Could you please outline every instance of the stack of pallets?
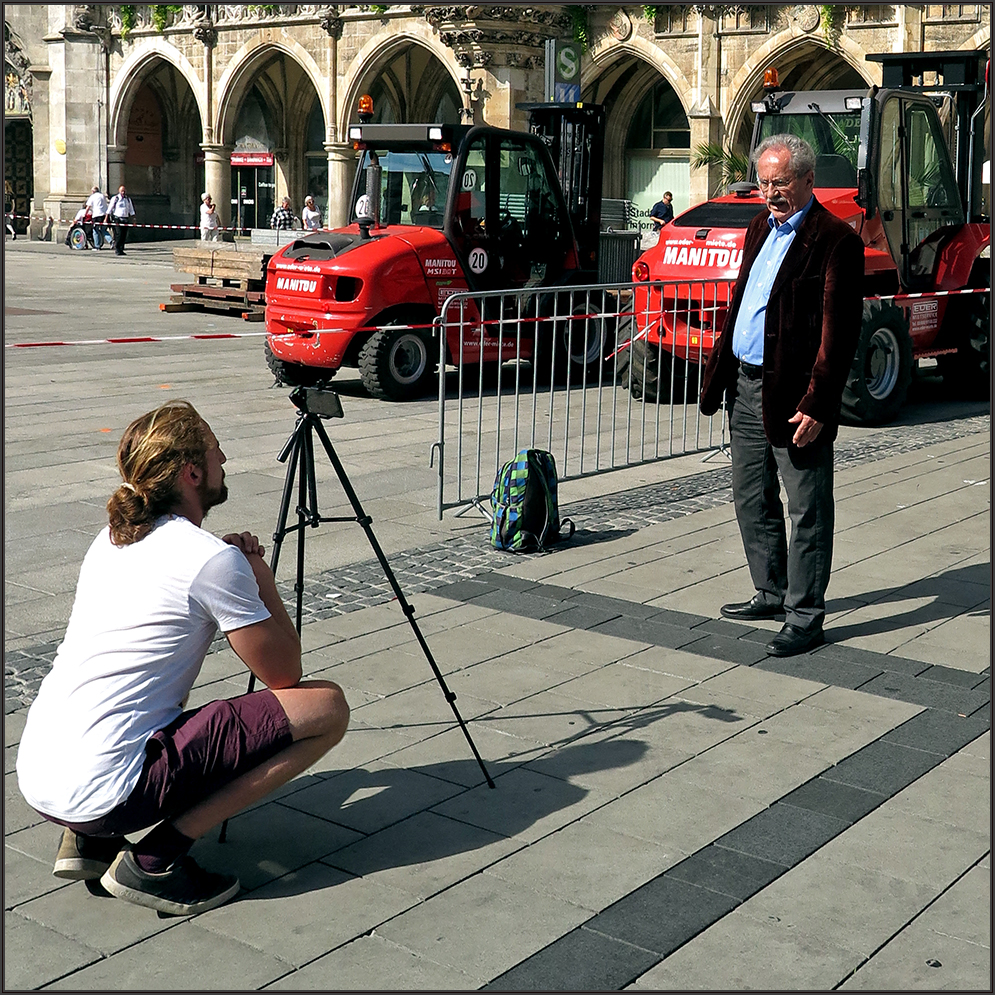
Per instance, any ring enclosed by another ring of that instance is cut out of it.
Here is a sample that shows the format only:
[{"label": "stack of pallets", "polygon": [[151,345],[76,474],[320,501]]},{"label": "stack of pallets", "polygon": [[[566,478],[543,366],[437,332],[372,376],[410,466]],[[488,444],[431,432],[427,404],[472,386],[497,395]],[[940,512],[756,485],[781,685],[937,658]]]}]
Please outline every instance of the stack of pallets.
[{"label": "stack of pallets", "polygon": [[160,310],[166,312],[202,310],[235,315],[249,321],[260,321],[264,320],[266,264],[274,251],[228,243],[218,243],[208,247],[203,245],[178,247],[173,250],[174,270],[195,275],[196,283],[170,284],[173,293],[169,302],[160,304]]}]

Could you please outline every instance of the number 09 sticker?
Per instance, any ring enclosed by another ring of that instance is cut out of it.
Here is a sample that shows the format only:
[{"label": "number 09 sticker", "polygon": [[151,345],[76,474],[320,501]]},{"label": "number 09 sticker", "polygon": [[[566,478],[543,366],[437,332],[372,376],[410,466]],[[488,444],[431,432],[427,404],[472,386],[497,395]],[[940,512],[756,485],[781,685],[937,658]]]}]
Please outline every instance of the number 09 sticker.
[{"label": "number 09 sticker", "polygon": [[474,247],[470,252],[468,261],[470,270],[477,274],[483,273],[487,269],[489,260],[486,250],[479,247]]}]

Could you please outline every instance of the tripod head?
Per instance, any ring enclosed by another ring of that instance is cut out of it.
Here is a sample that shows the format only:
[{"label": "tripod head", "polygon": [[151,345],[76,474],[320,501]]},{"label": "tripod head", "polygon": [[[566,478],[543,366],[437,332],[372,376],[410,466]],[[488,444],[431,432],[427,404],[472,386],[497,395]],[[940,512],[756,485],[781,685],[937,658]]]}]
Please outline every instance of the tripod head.
[{"label": "tripod head", "polygon": [[320,388],[308,388],[299,386],[290,393],[290,399],[302,414],[314,414],[321,418],[344,417],[344,415],[339,396],[336,392]]}]

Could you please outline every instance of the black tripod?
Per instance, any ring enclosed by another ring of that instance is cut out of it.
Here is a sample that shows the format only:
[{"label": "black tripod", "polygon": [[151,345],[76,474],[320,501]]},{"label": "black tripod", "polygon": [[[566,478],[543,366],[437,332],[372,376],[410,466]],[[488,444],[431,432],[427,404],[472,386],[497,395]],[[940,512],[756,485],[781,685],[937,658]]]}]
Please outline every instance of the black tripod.
[{"label": "black tripod", "polygon": [[[289,396],[299,411],[296,426],[277,459],[282,463],[290,459],[276,530],[273,535],[273,550],[270,564],[275,576],[283,539],[291,532],[297,532],[296,627],[300,634],[304,585],[305,537],[307,527],[317,528],[320,523],[355,521],[361,525],[392,589],[423,651],[489,786],[495,788],[455,703],[456,695],[448,687],[414,618],[414,609],[406,600],[371,527],[372,519],[365,513],[322,424],[322,418],[344,417],[338,395],[328,390],[298,387]],[[356,516],[326,517],[319,515],[315,473],[313,433],[317,433]],[[287,521],[295,475],[298,481],[297,524],[288,526]],[[248,691],[254,690],[255,675],[250,675]]]}]

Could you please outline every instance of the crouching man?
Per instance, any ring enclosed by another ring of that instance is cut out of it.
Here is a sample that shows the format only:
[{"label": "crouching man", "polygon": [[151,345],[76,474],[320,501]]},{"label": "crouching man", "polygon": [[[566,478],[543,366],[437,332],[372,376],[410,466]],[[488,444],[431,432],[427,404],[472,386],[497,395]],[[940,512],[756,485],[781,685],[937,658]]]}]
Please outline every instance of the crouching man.
[{"label": "crouching man", "polygon": [[[203,870],[187,853],[196,839],[307,769],[343,738],[350,714],[340,687],[328,681],[302,681],[300,642],[257,538],[247,532],[217,538],[200,526],[209,509],[226,500],[225,457],[211,429],[186,401],[173,401],[137,419],[125,431],[116,457],[123,482],[108,501],[109,524],[93,542],[82,563],[74,605],[64,640],[28,714],[16,761],[19,787],[27,802],[48,820],[65,827],[53,873],[62,878],[99,881],[113,896],[170,914],[183,915],[212,909],[236,895],[238,878]],[[265,689],[184,712],[183,707],[218,628]],[[155,826],[135,845],[123,836]]]}]

